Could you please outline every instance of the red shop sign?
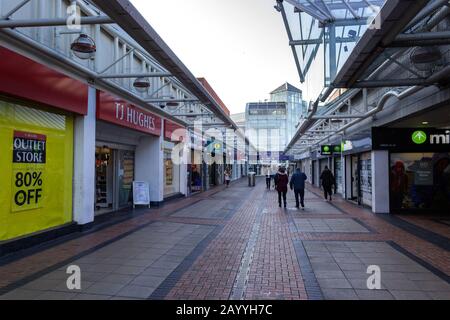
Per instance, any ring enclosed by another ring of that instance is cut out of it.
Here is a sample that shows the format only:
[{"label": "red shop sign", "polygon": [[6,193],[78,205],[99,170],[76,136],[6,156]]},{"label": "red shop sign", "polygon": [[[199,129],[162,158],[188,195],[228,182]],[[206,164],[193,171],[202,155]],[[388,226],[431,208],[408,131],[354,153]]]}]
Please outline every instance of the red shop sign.
[{"label": "red shop sign", "polygon": [[15,52],[0,46],[0,92],[21,99],[25,99],[41,103],[71,112],[84,115],[87,114],[88,96],[88,85],[70,77]]},{"label": "red shop sign", "polygon": [[180,125],[168,120],[164,120],[164,138],[170,141],[177,142],[186,142],[187,132],[186,128]]},{"label": "red shop sign", "polygon": [[104,92],[98,91],[97,108],[97,118],[109,122],[125,127],[150,134],[160,136],[161,134],[161,126],[162,122],[161,118],[141,108],[135,106],[123,100]]}]

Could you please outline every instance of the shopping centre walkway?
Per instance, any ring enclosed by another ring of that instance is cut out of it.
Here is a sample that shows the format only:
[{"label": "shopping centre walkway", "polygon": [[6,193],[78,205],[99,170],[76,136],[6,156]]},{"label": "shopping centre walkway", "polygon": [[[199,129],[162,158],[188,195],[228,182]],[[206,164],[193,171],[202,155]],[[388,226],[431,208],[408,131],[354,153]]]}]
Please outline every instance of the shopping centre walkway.
[{"label": "shopping centre walkway", "polygon": [[[341,200],[329,204],[322,199],[319,190],[310,187],[306,195],[306,211],[297,210],[290,192],[287,211],[278,207],[275,190],[266,191],[264,182],[259,179],[255,188],[249,188],[243,179],[226,188],[220,187],[187,199],[173,201],[161,209],[141,210],[126,220],[99,230],[87,232],[19,255],[0,259],[0,299],[450,299],[450,230],[449,219],[373,215],[370,211]],[[367,268],[371,264],[381,268],[381,290],[367,290]],[[66,283],[68,276],[66,269],[73,264],[81,268],[81,290],[68,290]]]}]

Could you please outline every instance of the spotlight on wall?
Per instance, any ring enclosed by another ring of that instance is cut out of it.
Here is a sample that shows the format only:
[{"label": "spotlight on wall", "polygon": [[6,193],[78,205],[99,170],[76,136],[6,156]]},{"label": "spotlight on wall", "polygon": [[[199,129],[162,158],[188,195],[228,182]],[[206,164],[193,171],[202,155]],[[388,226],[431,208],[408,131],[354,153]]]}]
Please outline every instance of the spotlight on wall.
[{"label": "spotlight on wall", "polygon": [[95,55],[96,51],[96,45],[93,39],[88,36],[89,35],[84,34],[80,34],[80,36],[72,43],[70,48],[76,57],[83,60],[91,59]]},{"label": "spotlight on wall", "polygon": [[133,84],[134,88],[139,92],[143,93],[147,91],[150,87],[151,86],[150,82],[148,78],[140,77],[135,80]]}]

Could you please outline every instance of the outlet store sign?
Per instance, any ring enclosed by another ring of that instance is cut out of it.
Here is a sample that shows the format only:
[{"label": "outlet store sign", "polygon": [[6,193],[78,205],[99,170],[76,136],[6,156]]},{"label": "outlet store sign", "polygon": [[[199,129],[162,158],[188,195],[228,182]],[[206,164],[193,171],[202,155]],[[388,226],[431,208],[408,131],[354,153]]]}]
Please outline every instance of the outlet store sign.
[{"label": "outlet store sign", "polygon": [[450,152],[450,129],[422,128],[372,128],[372,146],[373,150],[386,150],[398,152]]}]

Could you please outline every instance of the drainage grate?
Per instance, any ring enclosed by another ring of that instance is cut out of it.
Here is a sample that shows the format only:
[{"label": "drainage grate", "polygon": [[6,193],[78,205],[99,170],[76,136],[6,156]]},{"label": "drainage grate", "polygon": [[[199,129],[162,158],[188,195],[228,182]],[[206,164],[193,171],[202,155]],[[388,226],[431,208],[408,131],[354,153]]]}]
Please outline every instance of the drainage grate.
[{"label": "drainage grate", "polygon": [[267,209],[261,210],[260,208],[257,213],[256,220],[254,224],[244,253],[241,261],[241,265],[236,278],[230,298],[232,300],[243,300],[248,279],[250,269],[253,259],[254,251],[257,241],[261,223],[263,215],[263,213],[267,213]]}]

